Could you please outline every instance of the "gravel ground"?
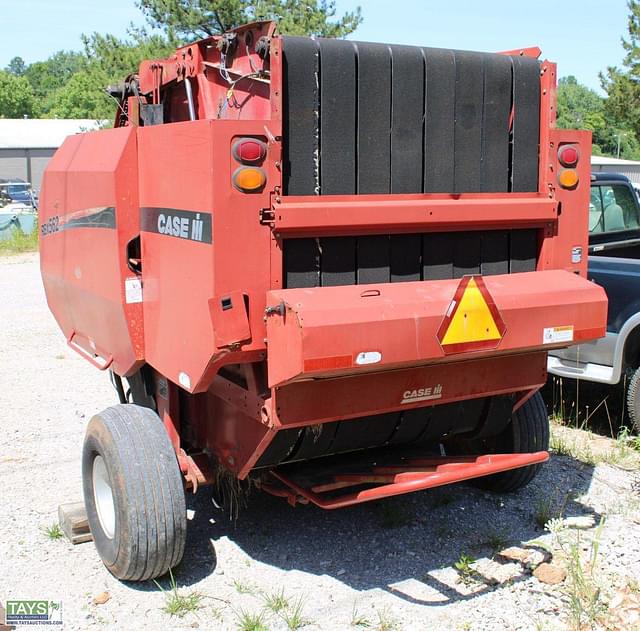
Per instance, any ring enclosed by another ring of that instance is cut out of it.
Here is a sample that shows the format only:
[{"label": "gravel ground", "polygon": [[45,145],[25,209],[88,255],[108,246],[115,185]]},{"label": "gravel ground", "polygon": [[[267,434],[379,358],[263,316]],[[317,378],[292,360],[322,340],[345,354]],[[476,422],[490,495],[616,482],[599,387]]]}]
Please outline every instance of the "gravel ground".
[{"label": "gravel ground", "polygon": [[[182,595],[200,594],[198,612],[171,618],[163,609],[168,598],[154,583],[122,584],[103,568],[92,543],[72,546],[65,539],[51,540],[42,529],[56,522],[58,504],[81,500],[80,454],[85,425],[91,415],[116,401],[108,379],[69,350],[46,306],[39,275],[37,254],[0,258],[0,482],[0,604],[9,599],[47,599],[62,602],[64,629],[237,629],[243,616],[262,614],[263,627],[246,625],[246,629],[287,629],[287,614],[299,603],[306,628],[329,630],[359,628],[416,630],[423,629],[562,629],[568,627],[571,576],[557,586],[541,583],[524,564],[501,562],[494,552],[507,546],[535,547],[532,541],[550,546],[552,537],[535,523],[545,503],[562,508],[566,517],[586,517],[596,524],[607,515],[601,534],[599,565],[595,576],[603,589],[601,601],[621,611],[632,611],[629,601],[640,585],[640,506],[636,473],[602,463],[595,468],[565,456],[555,456],[530,486],[513,495],[497,496],[461,484],[334,512],[308,507],[290,508],[284,501],[256,492],[235,524],[213,508],[205,490],[189,500],[189,539],[185,559],[175,574]],[[265,606],[267,597],[283,591],[290,606],[278,615]],[[477,559],[464,582],[454,566],[463,554]],[[580,545],[589,553],[596,528],[580,531]],[[103,604],[94,604],[93,599],[106,591],[110,598]],[[638,628],[631,617],[617,628]],[[614,594],[620,588],[626,597]]]}]

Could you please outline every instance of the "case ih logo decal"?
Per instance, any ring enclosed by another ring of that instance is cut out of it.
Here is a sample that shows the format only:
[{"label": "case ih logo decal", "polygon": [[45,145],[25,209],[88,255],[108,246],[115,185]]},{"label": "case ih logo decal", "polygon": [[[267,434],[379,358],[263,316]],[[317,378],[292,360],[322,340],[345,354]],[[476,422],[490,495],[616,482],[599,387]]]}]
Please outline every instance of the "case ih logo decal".
[{"label": "case ih logo decal", "polygon": [[407,390],[403,393],[403,397],[400,403],[403,404],[414,403],[422,401],[434,400],[442,398],[442,384],[431,387],[424,387],[411,390]]},{"label": "case ih logo decal", "polygon": [[141,230],[204,243],[212,243],[212,217],[210,213],[198,212],[167,208],[142,207],[140,216]]}]

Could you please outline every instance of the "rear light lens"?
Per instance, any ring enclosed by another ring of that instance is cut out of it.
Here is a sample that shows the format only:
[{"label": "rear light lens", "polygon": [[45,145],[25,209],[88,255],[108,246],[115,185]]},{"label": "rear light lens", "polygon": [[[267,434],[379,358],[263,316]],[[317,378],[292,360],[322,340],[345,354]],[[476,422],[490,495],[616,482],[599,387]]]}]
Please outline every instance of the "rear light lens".
[{"label": "rear light lens", "polygon": [[240,138],[232,145],[232,153],[235,160],[244,164],[251,164],[260,163],[266,156],[267,144],[260,140],[253,138]]},{"label": "rear light lens", "polygon": [[253,167],[239,167],[234,173],[232,177],[233,185],[239,190],[243,192],[258,192],[264,187],[266,180],[266,174],[261,168]]},{"label": "rear light lens", "polygon": [[576,187],[579,181],[578,172],[574,169],[567,168],[562,170],[561,170],[558,176],[558,180],[561,186],[566,189],[572,189]]},{"label": "rear light lens", "polygon": [[562,166],[567,167],[574,167],[578,163],[579,157],[579,153],[578,148],[574,145],[562,145],[558,151],[558,159]]}]

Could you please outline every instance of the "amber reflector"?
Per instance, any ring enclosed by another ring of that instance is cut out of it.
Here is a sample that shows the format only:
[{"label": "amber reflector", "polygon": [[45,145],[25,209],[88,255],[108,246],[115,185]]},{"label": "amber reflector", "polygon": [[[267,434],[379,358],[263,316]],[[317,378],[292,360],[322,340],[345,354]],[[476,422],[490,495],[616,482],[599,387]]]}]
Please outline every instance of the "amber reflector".
[{"label": "amber reflector", "polygon": [[266,175],[262,169],[254,167],[239,167],[234,173],[232,179],[234,186],[238,189],[244,192],[253,192],[262,189],[266,181]]},{"label": "amber reflector", "polygon": [[567,189],[571,189],[576,187],[578,183],[579,179],[577,171],[573,169],[564,169],[559,173],[558,180],[562,187]]}]

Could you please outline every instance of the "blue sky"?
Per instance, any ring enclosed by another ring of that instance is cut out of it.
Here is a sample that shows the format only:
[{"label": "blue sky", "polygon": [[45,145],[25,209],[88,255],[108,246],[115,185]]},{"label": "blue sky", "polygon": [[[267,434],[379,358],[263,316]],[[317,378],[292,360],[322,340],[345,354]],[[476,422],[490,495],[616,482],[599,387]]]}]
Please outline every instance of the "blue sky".
[{"label": "blue sky", "polygon": [[[558,63],[560,77],[573,73],[582,83],[599,90],[598,72],[610,65],[620,65],[623,55],[620,38],[626,31],[627,9],[625,0],[583,0],[579,2],[562,2],[558,0],[530,0],[526,3],[519,0],[394,0],[364,0],[360,2],[337,0],[338,12],[349,10],[358,5],[362,7],[364,22],[352,38],[362,40],[491,51],[508,50],[537,44],[543,51],[543,56]],[[17,54],[30,63],[45,58],[59,49],[80,49],[80,34],[96,31],[124,35],[129,22],[140,24],[144,21],[133,0],[112,0],[97,2],[82,0],[0,0],[0,67],[4,67]]]}]

